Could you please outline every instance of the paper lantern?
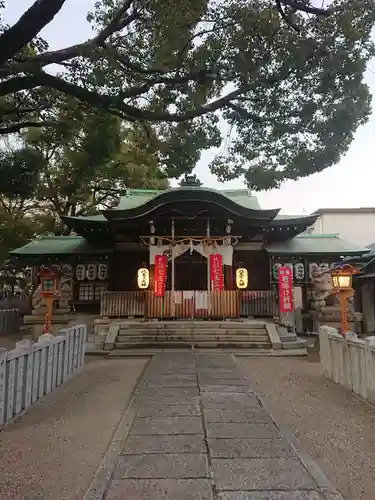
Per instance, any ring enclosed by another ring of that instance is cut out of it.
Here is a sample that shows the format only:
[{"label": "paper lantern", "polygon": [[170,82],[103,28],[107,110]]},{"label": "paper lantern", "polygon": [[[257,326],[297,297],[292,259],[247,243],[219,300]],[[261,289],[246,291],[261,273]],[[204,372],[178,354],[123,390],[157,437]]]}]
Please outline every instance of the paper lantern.
[{"label": "paper lantern", "polygon": [[138,268],[137,279],[137,283],[139,288],[142,289],[147,289],[149,286],[150,279],[149,274],[149,270],[146,268],[140,268],[139,270]]},{"label": "paper lantern", "polygon": [[86,268],[84,264],[78,264],[76,268],[76,279],[79,281],[81,281],[85,279],[86,272]]},{"label": "paper lantern", "polygon": [[98,279],[101,280],[106,280],[108,276],[108,265],[106,264],[99,264],[98,267]]},{"label": "paper lantern", "polygon": [[248,272],[246,268],[238,268],[236,271],[236,284],[237,288],[242,289],[243,289],[247,288],[248,284]]},{"label": "paper lantern", "polygon": [[86,278],[91,281],[95,280],[97,277],[97,265],[95,264],[89,264],[88,266],[87,264],[86,274]]},{"label": "paper lantern", "polygon": [[273,277],[276,281],[278,278],[278,269],[283,266],[282,265],[281,263],[276,263],[275,265],[274,263],[272,270]]},{"label": "paper lantern", "polygon": [[294,267],[294,276],[296,280],[303,280],[305,275],[305,271],[304,264],[302,263],[296,263]]}]

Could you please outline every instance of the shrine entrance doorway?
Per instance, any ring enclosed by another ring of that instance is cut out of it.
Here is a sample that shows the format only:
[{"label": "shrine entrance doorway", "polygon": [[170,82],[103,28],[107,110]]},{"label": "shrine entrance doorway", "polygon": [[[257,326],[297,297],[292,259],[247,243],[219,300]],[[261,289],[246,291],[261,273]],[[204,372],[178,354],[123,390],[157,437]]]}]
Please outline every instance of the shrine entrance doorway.
[{"label": "shrine entrance doorway", "polygon": [[[208,275],[207,258],[195,251],[191,252],[188,250],[175,259],[174,265],[175,267],[175,290],[195,290],[199,291],[208,290]],[[171,291],[171,281],[172,283],[171,274],[171,264],[168,267],[168,272],[167,289]]]}]

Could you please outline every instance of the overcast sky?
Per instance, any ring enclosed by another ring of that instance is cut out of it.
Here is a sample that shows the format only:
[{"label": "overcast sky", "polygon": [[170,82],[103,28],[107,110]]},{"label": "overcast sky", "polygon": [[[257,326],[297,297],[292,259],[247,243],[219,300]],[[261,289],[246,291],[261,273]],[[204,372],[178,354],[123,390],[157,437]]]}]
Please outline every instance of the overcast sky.
[{"label": "overcast sky", "polygon": [[[286,182],[281,189],[257,194],[262,208],[282,208],[283,213],[297,214],[305,212],[309,213],[319,208],[328,207],[348,207],[375,206],[375,111],[369,122],[358,130],[349,151],[339,164],[323,172],[295,182]],[[53,22],[43,30],[42,35],[49,43],[51,49],[56,49],[86,40],[92,35],[92,31],[85,18],[87,13],[92,7],[95,0],[68,0]],[[239,181],[233,181],[223,184],[219,183],[210,173],[208,169],[208,163],[214,157],[215,152],[205,152],[196,169],[196,173],[206,186],[217,188],[240,188],[244,185]],[[11,25],[35,0],[6,0],[5,20]],[[366,75],[366,80],[375,95],[375,61],[372,62]]]}]

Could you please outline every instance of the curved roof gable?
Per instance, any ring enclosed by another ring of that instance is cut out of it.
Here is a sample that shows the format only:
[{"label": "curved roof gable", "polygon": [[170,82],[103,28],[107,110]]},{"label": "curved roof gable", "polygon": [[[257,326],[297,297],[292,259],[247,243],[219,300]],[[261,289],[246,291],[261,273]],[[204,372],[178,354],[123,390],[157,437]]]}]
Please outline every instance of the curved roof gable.
[{"label": "curved roof gable", "polygon": [[248,195],[246,190],[236,191],[218,191],[210,188],[189,186],[189,187],[172,188],[165,191],[159,191],[153,192],[145,190],[144,192],[138,192],[135,197],[129,196],[121,198],[119,205],[116,209],[112,210],[103,211],[103,215],[109,220],[116,219],[136,219],[150,214],[159,207],[166,205],[183,201],[202,202],[208,202],[219,206],[237,216],[267,221],[274,219],[280,210],[262,210],[259,206],[258,202],[256,198]]}]

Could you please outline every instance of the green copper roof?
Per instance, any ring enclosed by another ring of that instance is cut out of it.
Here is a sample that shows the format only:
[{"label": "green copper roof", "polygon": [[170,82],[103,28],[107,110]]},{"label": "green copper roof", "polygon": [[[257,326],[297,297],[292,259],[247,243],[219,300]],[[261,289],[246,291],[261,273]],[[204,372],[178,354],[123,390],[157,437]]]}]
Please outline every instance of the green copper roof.
[{"label": "green copper roof", "polygon": [[[309,254],[333,254],[341,256],[358,255],[368,252],[368,249],[357,247],[345,241],[337,235],[300,235],[288,241],[270,244],[265,247],[270,254],[277,254],[284,255],[294,254],[298,255]],[[113,247],[104,249],[90,244],[82,237],[78,236],[49,236],[38,239],[35,239],[26,245],[10,252],[12,255],[23,256],[81,254],[108,253],[113,251]]]},{"label": "green copper roof", "polygon": [[333,254],[342,256],[355,255],[359,255],[369,251],[368,249],[356,246],[344,240],[336,234],[310,235],[299,235],[288,241],[272,243],[266,246],[266,250],[271,254],[278,255],[287,254]]},{"label": "green copper roof", "polygon": [[38,238],[23,246],[10,252],[10,254],[20,256],[52,255],[83,254],[94,254],[111,252],[113,249],[110,248],[104,249],[97,246],[90,245],[83,237],[77,236],[45,236],[47,237]]},{"label": "green copper roof", "polygon": [[151,200],[157,197],[157,196],[166,192],[191,191],[200,191],[215,192],[220,194],[237,204],[249,209],[260,210],[261,208],[256,197],[248,194],[248,190],[217,190],[205,187],[198,187],[188,186],[186,187],[170,188],[166,190],[137,190],[139,189],[129,190],[127,196],[122,196],[118,205],[114,210],[125,210],[139,207]]}]

